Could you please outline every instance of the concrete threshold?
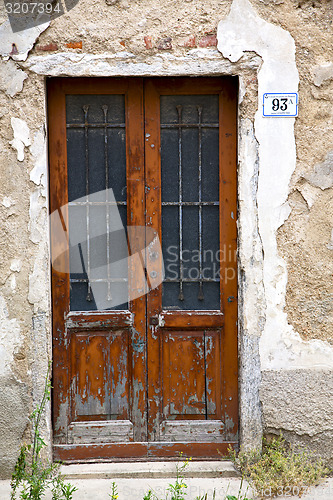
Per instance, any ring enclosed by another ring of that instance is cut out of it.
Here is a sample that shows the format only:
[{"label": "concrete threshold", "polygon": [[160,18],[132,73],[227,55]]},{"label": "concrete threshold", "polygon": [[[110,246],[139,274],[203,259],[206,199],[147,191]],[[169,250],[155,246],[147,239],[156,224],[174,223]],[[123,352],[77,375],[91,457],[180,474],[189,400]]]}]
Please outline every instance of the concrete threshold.
[{"label": "concrete threshold", "polygon": [[[148,478],[169,478],[176,477],[176,462],[169,461],[161,462],[139,462],[93,463],[61,465],[61,474],[65,476],[69,481],[73,479],[113,479],[117,478],[121,479]],[[190,461],[183,473],[184,477],[189,478],[238,478],[239,474],[233,465],[231,461]]]},{"label": "concrete threshold", "polygon": [[[163,500],[172,498],[168,489],[175,482],[176,474],[176,462],[140,462],[90,463],[65,465],[61,467],[61,472],[67,481],[77,488],[73,495],[73,500],[109,500],[113,481],[117,486],[118,500],[142,500],[149,490],[153,491],[159,500]],[[226,495],[234,495],[237,499],[242,486],[242,495],[248,499],[255,500],[259,498],[247,483],[242,481],[230,461],[191,461],[184,474],[187,487],[184,491],[185,500],[193,500],[202,499],[207,492],[207,500],[213,500],[215,491],[215,500],[226,500]],[[328,478],[320,486],[313,488],[302,496],[302,500],[333,500],[333,478]],[[0,482],[0,500],[10,500],[10,480]],[[290,492],[285,492],[288,494],[279,497],[279,500],[299,500],[299,496],[290,496]],[[264,499],[272,500],[270,493],[266,489],[263,493]],[[42,500],[52,500],[52,494],[48,490]]]}]

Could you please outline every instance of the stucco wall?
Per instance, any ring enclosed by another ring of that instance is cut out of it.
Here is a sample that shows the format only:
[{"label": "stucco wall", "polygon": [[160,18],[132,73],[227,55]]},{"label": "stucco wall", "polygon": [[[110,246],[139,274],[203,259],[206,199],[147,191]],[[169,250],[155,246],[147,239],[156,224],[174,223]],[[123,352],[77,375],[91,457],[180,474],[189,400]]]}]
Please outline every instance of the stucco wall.
[{"label": "stucco wall", "polygon": [[[239,133],[239,299],[240,397],[241,443],[249,448],[260,443],[262,427],[268,432],[283,430],[290,441],[308,444],[331,461],[333,456],[332,439],[333,299],[333,201],[333,63],[332,31],[333,3],[327,0],[248,0],[170,1],[144,0],[110,2],[81,0],[72,10],[51,22],[20,33],[12,33],[4,13],[0,31],[0,150],[0,246],[0,475],[10,475],[21,440],[28,439],[28,415],[40,395],[50,354],[50,281],[47,209],[47,183],[45,76],[58,75],[74,76],[153,75],[206,75],[232,74],[240,76]],[[263,92],[294,92],[299,90],[299,118],[262,118],[261,101]],[[46,439],[51,442],[49,411],[43,425]],[[18,53],[13,53],[13,42]]]}]

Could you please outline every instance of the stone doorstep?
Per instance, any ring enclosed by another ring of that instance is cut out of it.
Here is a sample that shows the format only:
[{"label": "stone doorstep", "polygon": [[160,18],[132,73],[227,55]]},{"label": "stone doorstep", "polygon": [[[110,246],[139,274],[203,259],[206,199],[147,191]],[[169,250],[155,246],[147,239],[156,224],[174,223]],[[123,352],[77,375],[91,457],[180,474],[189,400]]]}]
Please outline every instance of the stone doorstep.
[{"label": "stone doorstep", "polygon": [[[126,479],[143,478],[171,478],[175,477],[176,471],[176,462],[172,461],[164,462],[159,462],[120,462],[73,464],[61,466],[61,473],[67,480],[78,479],[109,479],[122,478]],[[187,478],[239,478],[240,476],[230,460],[221,461],[190,461],[188,466],[185,470],[183,475]]]},{"label": "stone doorstep", "polygon": [[[155,491],[159,498],[165,498],[165,493],[169,483],[174,483],[174,473],[172,477],[160,478],[153,478],[146,473],[146,477],[130,477],[118,476],[114,478],[118,489],[119,495],[118,500],[143,500],[143,494],[151,488]],[[225,495],[229,494],[237,496],[241,482],[240,478],[230,477],[222,477],[218,478],[210,477],[191,477],[186,480],[188,487],[186,491],[186,500],[196,500],[198,495],[202,495],[208,491],[208,500],[212,500],[212,493],[215,488],[216,492],[216,500],[225,500]],[[111,480],[103,478],[94,479],[90,476],[83,479],[75,478],[70,475],[67,479],[79,489],[73,493],[73,500],[106,500],[110,498],[109,494],[111,490]],[[301,500],[333,500],[333,477],[329,477],[320,485],[311,489],[308,493],[301,497]],[[10,480],[2,480],[0,483],[0,500],[10,500]],[[241,491],[250,499],[259,499],[251,490],[245,482]],[[287,495],[275,500],[299,500],[299,496],[293,496]],[[49,491],[45,494],[45,500],[51,500],[51,495]],[[115,464],[91,464],[91,466],[99,465],[108,466]],[[273,500],[272,496],[266,496],[266,500]],[[127,467],[134,464],[126,462]],[[63,468],[72,467],[78,467],[77,466],[66,466]]]}]

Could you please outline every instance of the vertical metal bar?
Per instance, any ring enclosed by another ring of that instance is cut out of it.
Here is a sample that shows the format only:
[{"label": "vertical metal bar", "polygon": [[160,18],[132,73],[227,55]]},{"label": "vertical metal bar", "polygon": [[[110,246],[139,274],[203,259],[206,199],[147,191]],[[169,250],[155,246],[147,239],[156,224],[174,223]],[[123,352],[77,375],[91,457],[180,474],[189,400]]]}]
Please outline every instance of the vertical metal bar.
[{"label": "vertical metal bar", "polygon": [[202,249],[202,195],[202,129],[201,125],[202,113],[202,106],[197,106],[198,116],[198,190],[199,212],[199,225],[198,229],[199,235],[199,285],[198,300],[204,300],[203,286],[202,275],[202,256],[203,258]]},{"label": "vertical metal bar", "polygon": [[89,105],[85,105],[83,106],[85,126],[84,128],[85,132],[85,164],[86,186],[86,219],[87,241],[87,271],[88,281],[87,283],[88,287],[86,299],[88,301],[92,301],[92,293],[89,279],[90,273],[90,220],[89,197],[89,162],[88,139],[88,115]]},{"label": "vertical metal bar", "polygon": [[107,300],[112,302],[111,289],[110,264],[110,228],[108,196],[109,183],[108,166],[108,146],[107,123],[108,106],[103,104],[102,108],[104,116],[104,146],[105,168],[105,181],[106,203],[106,236],[107,240],[106,245],[107,271]]},{"label": "vertical metal bar", "polygon": [[182,205],[182,157],[182,130],[181,126],[182,116],[182,105],[177,105],[176,107],[178,115],[178,150],[179,172],[179,274],[180,272],[179,281],[179,294],[178,298],[180,301],[184,301],[183,286],[183,264],[182,260],[183,246],[183,225],[182,218],[183,220]]}]

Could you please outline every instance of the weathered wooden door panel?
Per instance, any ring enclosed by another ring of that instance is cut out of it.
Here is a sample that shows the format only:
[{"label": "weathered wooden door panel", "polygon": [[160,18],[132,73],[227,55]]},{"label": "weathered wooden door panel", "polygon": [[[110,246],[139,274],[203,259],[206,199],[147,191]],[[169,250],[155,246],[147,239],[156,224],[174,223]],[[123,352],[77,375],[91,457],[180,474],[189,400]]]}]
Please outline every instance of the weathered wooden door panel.
[{"label": "weathered wooden door panel", "polygon": [[130,396],[129,392],[130,368],[129,330],[120,331],[84,333],[80,332],[71,334],[71,372],[72,388],[71,400],[72,406],[71,421],[90,420],[102,420],[129,419],[129,413]]},{"label": "weathered wooden door panel", "polygon": [[[53,386],[55,456],[64,461],[126,457],[176,457],[181,451],[194,457],[215,457],[237,442],[237,353],[236,207],[237,85],[234,78],[114,79],[57,79],[50,79],[48,87],[51,212],[56,214],[51,227],[52,252],[55,256],[52,273],[54,355]],[[68,238],[80,243],[68,247]],[[128,250],[126,262],[120,258]],[[115,296],[123,300],[115,304]]]},{"label": "weathered wooden door panel", "polygon": [[163,395],[162,393],[163,420],[160,426],[160,440],[165,441],[191,441],[202,442],[215,440],[220,443],[223,439],[223,423],[221,419],[221,387],[220,354],[221,348],[219,331],[190,331],[186,330],[180,331],[162,331]]},{"label": "weathered wooden door panel", "polygon": [[218,413],[221,408],[220,377],[220,353],[219,332],[212,332],[188,331],[166,331],[162,333],[163,356],[162,360],[163,370],[163,417],[170,420],[202,418],[206,419],[218,418]]},{"label": "weathered wooden door panel", "polygon": [[[146,82],[145,104],[146,158],[146,225],[158,228],[162,244],[165,272],[163,286],[149,292],[147,299],[148,341],[148,438],[152,441],[175,441],[184,444],[191,443],[237,441],[237,314],[236,301],[237,291],[235,250],[236,246],[236,87],[231,79],[198,79],[197,84],[194,79],[151,79]],[[160,273],[160,261],[148,262],[148,272]],[[204,432],[207,421],[211,432]]]},{"label": "weathered wooden door panel", "polygon": [[[65,79],[50,79],[48,87],[50,178],[50,210],[59,217],[51,218],[51,236],[52,254],[57,257],[52,269],[53,323],[53,397],[54,443],[61,445],[70,444],[74,449],[81,444],[139,441],[146,441],[146,367],[145,350],[135,348],[145,343],[145,297],[130,301],[126,298],[115,303],[116,294],[123,296],[124,284],[133,289],[142,287],[143,270],[136,272],[133,260],[122,275],[125,266],[117,264],[127,246],[124,229],[128,225],[144,227],[144,179],[142,79]],[[132,253],[136,254],[144,248],[145,238],[140,231],[130,240]],[[79,244],[68,244],[69,240]]]}]

